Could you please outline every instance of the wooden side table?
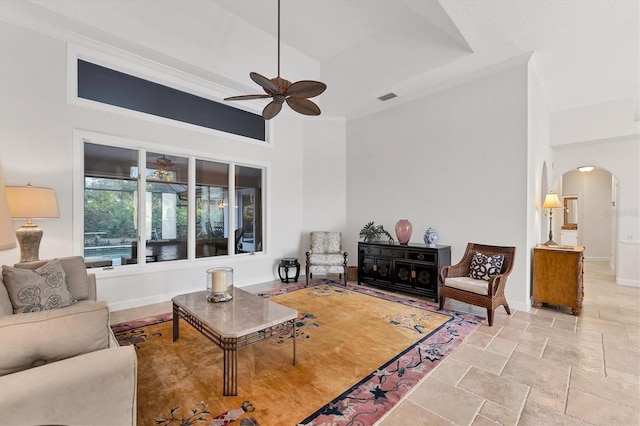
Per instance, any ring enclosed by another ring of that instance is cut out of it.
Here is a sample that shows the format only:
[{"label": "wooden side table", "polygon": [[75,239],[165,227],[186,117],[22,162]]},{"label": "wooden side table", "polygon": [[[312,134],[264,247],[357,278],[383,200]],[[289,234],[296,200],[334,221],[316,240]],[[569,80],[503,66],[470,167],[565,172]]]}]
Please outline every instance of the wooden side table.
[{"label": "wooden side table", "polygon": [[538,308],[544,303],[561,306],[571,307],[573,315],[580,315],[584,293],[583,288],[583,258],[584,246],[548,246],[540,245],[534,248],[533,269],[533,307]]},{"label": "wooden side table", "polygon": [[[288,283],[291,278],[294,282],[298,282],[300,271],[300,264],[297,258],[282,258],[278,270],[279,276],[282,282]],[[295,268],[295,276],[290,278],[289,275],[289,268]],[[284,276],[282,275],[284,271]]]}]

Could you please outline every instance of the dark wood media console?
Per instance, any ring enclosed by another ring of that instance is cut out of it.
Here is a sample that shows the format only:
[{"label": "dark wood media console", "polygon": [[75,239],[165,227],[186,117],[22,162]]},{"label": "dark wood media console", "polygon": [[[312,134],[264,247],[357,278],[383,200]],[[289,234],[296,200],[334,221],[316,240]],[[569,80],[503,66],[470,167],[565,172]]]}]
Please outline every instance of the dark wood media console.
[{"label": "dark wood media console", "polygon": [[379,242],[374,243],[358,242],[358,284],[363,283],[384,288],[418,295],[438,300],[438,271],[441,266],[450,265],[451,259],[450,246],[438,245],[431,247],[420,244],[412,244],[404,245]]}]

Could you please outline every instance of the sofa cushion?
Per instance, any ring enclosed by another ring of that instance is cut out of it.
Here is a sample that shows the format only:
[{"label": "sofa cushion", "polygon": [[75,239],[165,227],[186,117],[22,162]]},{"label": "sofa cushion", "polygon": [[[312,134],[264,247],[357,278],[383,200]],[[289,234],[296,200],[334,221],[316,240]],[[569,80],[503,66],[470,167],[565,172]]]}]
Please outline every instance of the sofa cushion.
[{"label": "sofa cushion", "polygon": [[498,255],[488,256],[476,251],[471,261],[470,268],[469,277],[475,279],[480,279],[488,281],[492,276],[500,274],[504,260],[504,255]]},{"label": "sofa cushion", "polygon": [[13,313],[23,313],[62,308],[76,302],[68,288],[65,272],[59,260],[54,260],[34,270],[29,270],[4,266],[2,270],[4,282],[13,306]]},{"label": "sofa cushion", "polygon": [[480,279],[476,279],[468,277],[455,277],[451,278],[446,278],[444,284],[445,286],[482,295],[488,295],[488,281]]},{"label": "sofa cushion", "polygon": [[0,372],[0,376],[7,374],[109,347],[109,312],[105,302],[83,302],[61,309],[39,312],[11,315],[0,317]]},{"label": "sofa cushion", "polygon": [[[79,256],[70,256],[53,259],[60,261],[65,272],[69,290],[73,295],[75,300],[85,300],[89,298],[88,277],[83,257]],[[50,261],[44,260],[45,261],[40,261],[20,263],[13,265],[17,268],[36,270]]]}]

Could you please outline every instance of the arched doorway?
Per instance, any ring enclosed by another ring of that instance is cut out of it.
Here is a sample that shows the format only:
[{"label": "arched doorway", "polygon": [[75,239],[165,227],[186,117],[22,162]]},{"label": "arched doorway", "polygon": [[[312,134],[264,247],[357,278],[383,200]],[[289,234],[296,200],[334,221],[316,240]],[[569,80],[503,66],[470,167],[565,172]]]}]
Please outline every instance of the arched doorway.
[{"label": "arched doorway", "polygon": [[609,262],[614,270],[616,254],[617,216],[614,211],[618,194],[616,177],[605,168],[595,167],[592,171],[582,172],[576,169],[567,171],[562,175],[561,186],[562,201],[565,205],[565,209],[558,222],[560,239],[561,244],[585,246],[585,260]]}]

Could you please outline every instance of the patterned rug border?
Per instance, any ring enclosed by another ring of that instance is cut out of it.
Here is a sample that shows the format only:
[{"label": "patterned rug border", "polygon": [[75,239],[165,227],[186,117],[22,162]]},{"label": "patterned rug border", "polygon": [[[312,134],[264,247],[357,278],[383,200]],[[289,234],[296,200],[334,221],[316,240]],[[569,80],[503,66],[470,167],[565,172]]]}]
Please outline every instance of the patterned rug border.
[{"label": "patterned rug border", "polygon": [[[441,310],[426,301],[411,298],[405,295],[392,294],[357,285],[344,285],[333,280],[325,279],[316,279],[311,282],[308,288],[319,285],[330,285],[338,289],[344,289],[450,317],[446,322],[411,345],[354,385],[302,421],[297,425],[356,424],[358,418],[364,416],[367,422],[380,420],[440,363],[445,359],[474,331],[480,326],[484,317],[445,308]],[[172,320],[172,312],[162,314],[116,324],[110,326],[115,334],[141,327],[153,325]],[[255,294],[267,298],[307,288],[304,282],[300,282],[274,289]]]}]

